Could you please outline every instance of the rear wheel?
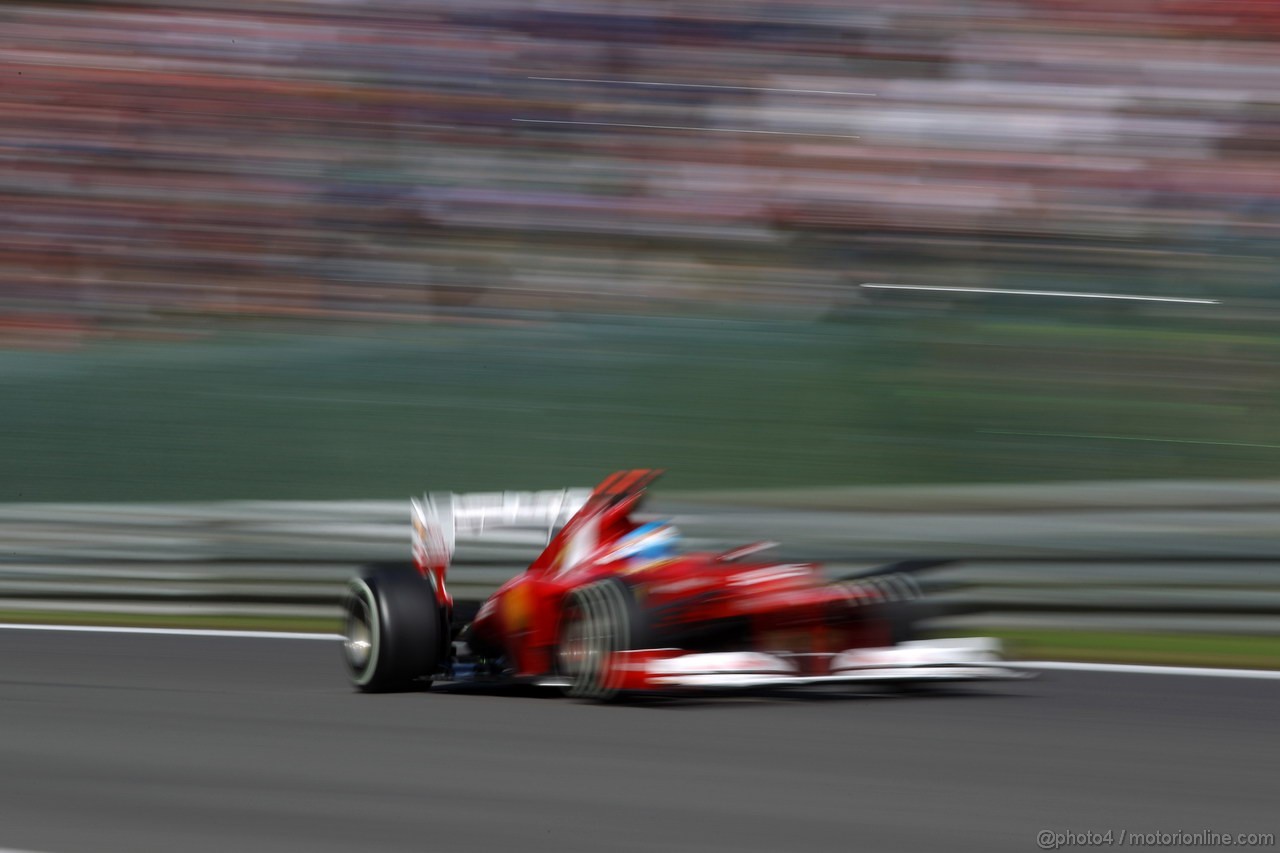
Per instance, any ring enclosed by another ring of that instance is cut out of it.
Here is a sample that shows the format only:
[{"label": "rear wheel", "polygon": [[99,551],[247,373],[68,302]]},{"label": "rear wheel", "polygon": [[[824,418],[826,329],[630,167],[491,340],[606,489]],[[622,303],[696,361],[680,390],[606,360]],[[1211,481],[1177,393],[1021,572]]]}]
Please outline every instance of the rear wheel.
[{"label": "rear wheel", "polygon": [[430,680],[444,660],[444,617],[431,585],[412,564],[378,564],[367,567],[349,583],[344,605],[344,656],[354,687],[365,692],[385,692],[429,686]]},{"label": "rear wheel", "polygon": [[572,590],[563,609],[555,659],[558,672],[569,680],[564,692],[573,697],[604,701],[615,698],[619,693],[616,681],[606,669],[606,662],[611,654],[635,648],[640,626],[638,609],[631,589],[621,579],[610,578]]}]

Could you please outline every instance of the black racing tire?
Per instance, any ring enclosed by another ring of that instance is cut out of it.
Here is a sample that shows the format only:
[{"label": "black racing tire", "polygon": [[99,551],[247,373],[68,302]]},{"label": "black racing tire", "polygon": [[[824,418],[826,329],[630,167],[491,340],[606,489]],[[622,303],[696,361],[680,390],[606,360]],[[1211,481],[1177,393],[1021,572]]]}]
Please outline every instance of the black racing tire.
[{"label": "black racing tire", "polygon": [[357,577],[350,579],[344,603],[343,654],[353,685],[362,692],[390,692],[426,688],[444,660],[444,632],[447,625],[431,584],[412,564],[375,564],[364,568]]},{"label": "black racing tire", "polygon": [[632,588],[619,578],[607,578],[570,591],[563,608],[555,653],[556,670],[570,681],[564,691],[570,697],[604,702],[618,698],[620,691],[616,682],[604,670],[604,659],[611,653],[637,648],[636,643],[642,632],[642,621]]},{"label": "black racing tire", "polygon": [[858,608],[866,610],[866,617],[880,622],[884,627],[885,639],[892,645],[917,639],[919,635],[918,625],[921,620],[922,612],[920,604],[921,590],[918,582],[909,573],[894,573],[870,578],[841,581],[840,586],[857,595],[852,598]]},{"label": "black racing tire", "polygon": [[895,645],[914,640],[919,639],[919,632],[917,616],[917,607],[915,601],[892,601],[881,606],[881,615],[888,627],[888,632],[891,644]]}]

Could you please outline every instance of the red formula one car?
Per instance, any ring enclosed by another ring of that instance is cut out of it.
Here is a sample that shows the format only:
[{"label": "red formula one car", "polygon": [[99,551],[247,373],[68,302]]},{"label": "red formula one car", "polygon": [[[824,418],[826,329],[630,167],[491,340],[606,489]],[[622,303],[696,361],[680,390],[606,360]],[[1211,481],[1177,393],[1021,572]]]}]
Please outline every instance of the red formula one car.
[{"label": "red formula one car", "polygon": [[[437,681],[505,681],[559,687],[572,696],[602,700],[629,693],[876,681],[919,682],[1015,678],[1020,674],[1000,665],[999,644],[989,639],[910,641],[911,602],[920,592],[912,572],[937,563],[908,561],[832,582],[814,564],[761,561],[759,554],[774,543],[761,542],[721,553],[679,553],[677,529],[665,522],[641,523],[632,517],[658,471],[634,470],[615,473],[593,490],[429,496],[412,502],[414,564],[371,566],[351,582],[345,604],[344,654],[355,687],[368,692],[416,688]],[[507,582],[474,611],[454,602],[445,581],[457,540],[504,528],[542,530],[547,546],[525,571]]]}]

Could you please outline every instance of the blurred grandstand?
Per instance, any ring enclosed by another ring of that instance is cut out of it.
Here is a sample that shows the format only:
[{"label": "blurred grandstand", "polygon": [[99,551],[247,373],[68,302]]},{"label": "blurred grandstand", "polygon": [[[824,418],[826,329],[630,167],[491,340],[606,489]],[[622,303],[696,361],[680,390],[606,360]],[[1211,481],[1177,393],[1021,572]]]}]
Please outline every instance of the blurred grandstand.
[{"label": "blurred grandstand", "polygon": [[219,316],[430,318],[445,312],[544,309],[713,315],[754,305],[822,316],[858,310],[868,281],[1227,298],[1244,314],[1268,305],[1280,255],[1280,5],[1264,0],[907,0],[891,4],[782,0],[590,2],[586,0],[254,0],[13,3],[0,8],[0,217],[0,341],[74,339],[100,329],[145,328]]}]

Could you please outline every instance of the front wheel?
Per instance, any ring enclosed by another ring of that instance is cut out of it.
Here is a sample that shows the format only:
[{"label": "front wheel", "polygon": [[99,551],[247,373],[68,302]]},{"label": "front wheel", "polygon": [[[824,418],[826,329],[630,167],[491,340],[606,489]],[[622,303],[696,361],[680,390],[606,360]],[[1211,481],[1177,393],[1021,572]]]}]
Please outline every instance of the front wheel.
[{"label": "front wheel", "polygon": [[618,696],[617,680],[607,669],[608,658],[614,653],[634,649],[640,626],[639,613],[631,588],[618,578],[609,578],[573,590],[567,597],[563,611],[555,657],[557,672],[569,680],[564,692],[571,697],[607,701]]},{"label": "front wheel", "polygon": [[425,687],[443,662],[443,616],[431,585],[412,564],[378,564],[367,567],[349,582],[344,604],[344,657],[353,685],[362,692],[385,692]]}]

